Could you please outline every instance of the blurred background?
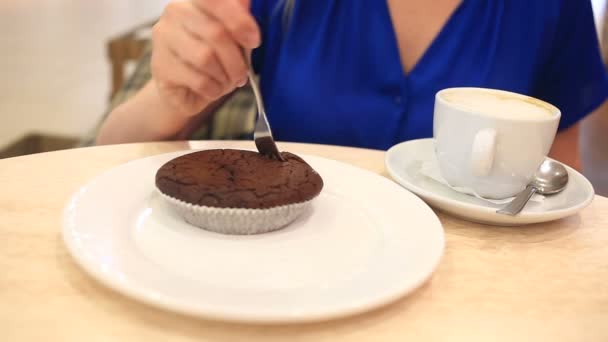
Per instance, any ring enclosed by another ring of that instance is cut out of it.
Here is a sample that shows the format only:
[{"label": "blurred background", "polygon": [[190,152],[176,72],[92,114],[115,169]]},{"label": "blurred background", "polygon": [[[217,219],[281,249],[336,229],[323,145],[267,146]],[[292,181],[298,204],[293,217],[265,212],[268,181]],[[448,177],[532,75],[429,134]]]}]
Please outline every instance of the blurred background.
[{"label": "blurred background", "polygon": [[[0,0],[0,42],[2,49],[0,56],[0,158],[75,147],[92,131],[109,106],[112,93],[124,83],[149,39],[150,27],[169,0]],[[581,141],[584,172],[594,185],[598,193],[608,195],[608,117],[588,117],[583,124]],[[606,62],[608,58],[608,27],[606,11],[606,0],[592,0],[594,8],[596,25]]]}]

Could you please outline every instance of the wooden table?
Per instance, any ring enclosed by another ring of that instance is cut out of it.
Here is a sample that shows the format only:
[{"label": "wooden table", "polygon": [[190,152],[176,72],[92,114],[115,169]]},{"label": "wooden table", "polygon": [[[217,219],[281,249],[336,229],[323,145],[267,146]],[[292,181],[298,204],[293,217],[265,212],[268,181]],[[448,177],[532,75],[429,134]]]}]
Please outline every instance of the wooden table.
[{"label": "wooden table", "polygon": [[[141,304],[105,288],[86,274],[75,264],[62,242],[60,220],[63,207],[72,192],[101,172],[127,161],[151,155],[191,148],[252,147],[251,143],[225,142],[174,142],[95,147],[0,160],[0,340],[7,341],[310,341],[608,341],[608,199],[598,196],[591,205],[580,214],[557,222],[526,227],[502,228],[472,224],[439,213],[447,238],[446,251],[438,270],[429,282],[411,295],[379,310],[346,319],[314,324],[270,326],[240,325],[209,321],[178,315]],[[283,149],[298,153],[314,154],[343,161],[386,175],[383,165],[384,152],[316,145],[282,144]]]}]

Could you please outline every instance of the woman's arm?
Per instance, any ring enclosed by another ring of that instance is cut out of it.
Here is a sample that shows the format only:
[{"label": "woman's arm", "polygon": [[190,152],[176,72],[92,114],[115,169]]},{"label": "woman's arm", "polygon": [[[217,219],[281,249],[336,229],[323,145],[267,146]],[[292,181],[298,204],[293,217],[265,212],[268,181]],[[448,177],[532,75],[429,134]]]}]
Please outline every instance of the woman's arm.
[{"label": "woman's arm", "polygon": [[152,80],[130,100],[114,109],[102,126],[96,143],[105,144],[169,139],[188,126],[187,124],[204,116],[200,111],[211,112],[209,107],[247,82],[247,65],[243,55],[243,49],[255,49],[260,43],[260,31],[255,19],[249,11],[249,0],[223,0],[219,2],[210,0],[191,0],[189,1],[175,1],[168,4],[162,16],[153,29],[153,49],[151,59]]},{"label": "woman's arm", "polygon": [[153,81],[151,79],[141,90],[130,99],[124,103],[116,107],[109,115],[101,127],[95,142],[100,145],[110,144],[163,140],[169,139],[176,135],[186,124],[188,120],[187,116],[179,115],[173,115],[174,109],[169,105],[163,102]]},{"label": "woman's arm", "polygon": [[549,155],[550,157],[559,161],[579,171],[582,169],[582,165],[580,155],[579,140],[580,124],[578,123],[569,128],[558,133],[555,139]]},{"label": "woman's arm", "polygon": [[[580,171],[582,167],[579,142],[580,134],[580,123],[578,123],[558,133],[555,140],[550,153],[550,157],[560,161]],[[608,101],[605,101],[602,105],[589,115],[584,120],[597,116],[608,115]]]},{"label": "woman's arm", "polygon": [[560,6],[559,14],[552,39],[552,48],[548,52],[546,61],[540,64],[539,75],[534,96],[550,103],[559,108],[562,113],[560,124],[562,129],[556,138],[550,155],[555,158],[577,169],[581,169],[581,159],[579,149],[579,132],[580,122],[591,114],[595,115],[599,111],[606,111],[606,105],[599,106],[608,98],[608,76],[600,52],[591,1],[564,0],[559,2]]}]

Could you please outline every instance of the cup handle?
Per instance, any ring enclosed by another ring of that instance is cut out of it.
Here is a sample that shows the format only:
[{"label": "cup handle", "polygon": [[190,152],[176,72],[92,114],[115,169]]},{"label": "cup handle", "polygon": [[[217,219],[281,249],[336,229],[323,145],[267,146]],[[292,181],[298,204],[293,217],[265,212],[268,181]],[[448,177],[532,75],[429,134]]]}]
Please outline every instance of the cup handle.
[{"label": "cup handle", "polygon": [[479,131],[474,138],[472,146],[471,157],[471,165],[472,173],[478,177],[488,176],[493,166],[497,134],[495,130],[490,128],[487,128]]}]

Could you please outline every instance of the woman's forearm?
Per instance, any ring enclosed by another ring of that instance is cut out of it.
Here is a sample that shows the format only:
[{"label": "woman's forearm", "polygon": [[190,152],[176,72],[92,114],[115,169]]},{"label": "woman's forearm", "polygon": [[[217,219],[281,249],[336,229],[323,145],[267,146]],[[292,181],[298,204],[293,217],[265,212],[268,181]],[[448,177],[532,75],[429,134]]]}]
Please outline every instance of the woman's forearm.
[{"label": "woman's forearm", "polygon": [[580,171],[582,168],[579,146],[579,138],[580,124],[576,124],[564,131],[558,133],[554,141],[549,157],[557,160],[575,169]]},{"label": "woman's forearm", "polygon": [[175,115],[172,108],[161,100],[154,81],[149,81],[139,92],[130,99],[113,110],[102,125],[96,139],[96,144],[112,144],[136,142],[165,140],[170,139],[176,135],[188,123],[189,118],[182,115]]}]

